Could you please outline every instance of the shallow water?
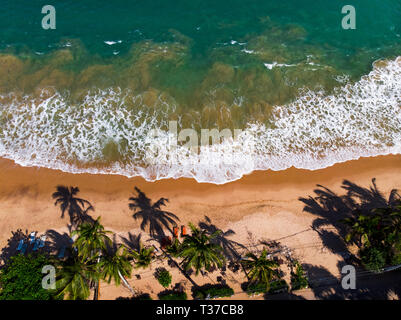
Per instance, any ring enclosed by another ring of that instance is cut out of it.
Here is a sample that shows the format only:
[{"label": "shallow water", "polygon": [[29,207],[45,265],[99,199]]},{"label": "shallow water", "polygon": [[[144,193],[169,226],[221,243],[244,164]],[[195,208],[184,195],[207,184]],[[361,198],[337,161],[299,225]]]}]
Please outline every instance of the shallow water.
[{"label": "shallow water", "polygon": [[[129,176],[141,175],[150,180],[172,177],[191,177],[204,182],[225,183],[257,169],[283,170],[291,166],[314,169],[359,157],[401,152],[401,58],[401,0],[366,1],[356,4],[357,30],[343,30],[341,9],[348,1],[305,1],[186,1],[87,1],[83,4],[69,1],[55,1],[57,30],[42,30],[41,1],[6,1],[0,19],[0,156],[11,158],[21,164],[51,167],[74,172],[96,172],[122,174]],[[183,129],[193,128],[199,144],[202,129],[235,130],[240,132],[231,138],[201,146],[191,153],[184,145],[189,138],[176,142],[177,137],[171,130],[172,121],[176,121],[178,136]]]}]

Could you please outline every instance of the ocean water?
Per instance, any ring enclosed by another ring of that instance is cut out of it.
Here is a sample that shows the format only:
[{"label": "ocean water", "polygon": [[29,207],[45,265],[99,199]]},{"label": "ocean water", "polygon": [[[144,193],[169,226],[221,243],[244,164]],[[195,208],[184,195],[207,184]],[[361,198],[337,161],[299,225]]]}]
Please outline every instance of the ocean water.
[{"label": "ocean water", "polygon": [[[41,27],[43,2],[35,0],[0,0],[2,7],[0,14],[0,156],[15,160],[20,165],[48,167],[76,173],[85,172],[139,176],[151,181],[166,178],[191,177],[200,182],[224,183],[235,180],[255,170],[283,170],[292,166],[314,170],[356,158],[401,152],[401,0],[362,0],[356,1],[328,0],[276,0],[218,1],[119,0],[51,1],[56,10],[56,30],[45,30]],[[350,4],[356,8],[356,30],[342,30],[342,6]],[[201,144],[201,138],[205,129],[231,133],[223,139]],[[200,147],[188,149],[187,141],[196,141]]]}]

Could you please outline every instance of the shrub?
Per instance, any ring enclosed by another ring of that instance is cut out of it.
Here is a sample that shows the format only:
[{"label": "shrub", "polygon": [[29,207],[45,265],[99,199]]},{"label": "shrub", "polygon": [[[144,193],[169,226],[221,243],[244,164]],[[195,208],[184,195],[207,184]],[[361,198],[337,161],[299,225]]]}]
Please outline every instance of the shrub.
[{"label": "shrub", "polygon": [[291,277],[291,288],[292,290],[296,290],[303,289],[308,287],[308,281],[304,270],[301,264],[300,264],[296,260],[295,265],[295,272],[292,272]]},{"label": "shrub", "polygon": [[266,284],[262,283],[250,283],[246,285],[246,291],[248,295],[252,295],[257,294],[266,293],[267,289]]},{"label": "shrub", "polygon": [[396,265],[400,265],[401,263],[401,253],[397,253],[395,254],[394,254],[391,260],[391,265],[395,266]]},{"label": "shrub", "polygon": [[176,258],[180,256],[179,255],[181,251],[181,244],[177,238],[174,238],[174,239],[171,244],[166,247],[166,252],[171,256]]},{"label": "shrub", "polygon": [[166,269],[162,268],[160,268],[156,271],[156,275],[155,275],[159,283],[165,288],[169,287],[172,281],[172,277],[170,273]]},{"label": "shrub", "polygon": [[380,272],[384,267],[386,262],[385,255],[382,251],[374,247],[369,247],[364,249],[363,248],[360,252],[361,260],[363,266],[368,270],[374,272]]},{"label": "shrub", "polygon": [[153,247],[147,248],[143,247],[141,243],[139,251],[134,251],[132,252],[134,256],[135,262],[135,266],[134,264],[135,269],[137,269],[141,268],[146,269],[151,263],[154,257],[153,258],[154,253],[154,249]]},{"label": "shrub", "polygon": [[178,292],[166,291],[168,292],[163,292],[158,295],[160,300],[187,300],[187,294],[184,292]]},{"label": "shrub", "polygon": [[227,297],[231,297],[234,293],[234,290],[230,287],[226,285],[213,285],[209,284],[203,286],[199,288],[196,288],[194,292],[194,297],[197,299],[205,299],[209,296],[211,298]]},{"label": "shrub", "polygon": [[46,265],[51,265],[49,258],[42,254],[30,254],[26,256],[19,254],[10,258],[10,259],[0,273],[0,300],[54,300],[56,295],[56,291],[42,288],[42,280],[44,276],[42,273],[42,268]]},{"label": "shrub", "polygon": [[391,250],[389,260],[390,260],[390,264],[394,266],[397,265],[401,264],[401,241],[399,240],[393,244],[393,248]]},{"label": "shrub", "polygon": [[282,292],[288,292],[289,287],[288,286],[288,285],[284,279],[280,279],[282,280],[278,280],[271,282],[269,288],[268,293],[270,294],[274,294]]},{"label": "shrub", "polygon": [[244,283],[243,289],[245,286],[245,291],[246,291],[248,295],[260,294],[264,293],[273,294],[283,292],[288,292],[289,287],[285,280],[281,279],[282,280],[277,280],[270,282],[269,286],[267,288],[265,283],[257,282],[252,282],[245,284]]}]

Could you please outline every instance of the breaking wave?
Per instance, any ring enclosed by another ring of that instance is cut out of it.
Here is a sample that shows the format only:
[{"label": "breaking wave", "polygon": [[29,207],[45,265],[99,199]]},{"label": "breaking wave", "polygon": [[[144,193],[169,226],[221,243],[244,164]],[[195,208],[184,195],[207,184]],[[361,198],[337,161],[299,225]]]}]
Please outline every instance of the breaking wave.
[{"label": "breaking wave", "polygon": [[[0,156],[13,160],[20,165],[45,167],[75,173],[91,173],[118,174],[130,177],[141,176],[149,181],[170,178],[190,177],[202,182],[221,184],[238,179],[255,170],[283,170],[292,167],[314,170],[330,166],[336,163],[363,157],[401,153],[401,56],[394,60],[383,60],[375,62],[372,71],[353,84],[347,80],[342,87],[337,88],[332,92],[303,90],[297,99],[289,104],[273,107],[269,123],[250,122],[235,135],[215,144],[202,146],[195,152],[190,152],[184,143],[172,144],[177,137],[168,128],[176,109],[173,98],[160,95],[149,105],[142,95],[134,95],[128,90],[113,88],[88,92],[82,102],[76,103],[67,95],[51,89],[45,89],[37,96],[12,93],[0,96]],[[180,125],[180,116],[176,118]]]}]

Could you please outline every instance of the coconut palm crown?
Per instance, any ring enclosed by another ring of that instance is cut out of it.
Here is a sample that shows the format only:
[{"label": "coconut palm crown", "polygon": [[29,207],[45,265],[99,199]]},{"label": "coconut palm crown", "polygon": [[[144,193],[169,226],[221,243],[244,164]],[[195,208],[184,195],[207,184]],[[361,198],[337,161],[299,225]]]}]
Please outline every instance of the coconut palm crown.
[{"label": "coconut palm crown", "polygon": [[222,251],[223,251],[222,247],[212,242],[212,240],[221,232],[218,231],[210,235],[204,230],[197,228],[191,223],[189,225],[192,232],[192,235],[186,235],[184,240],[181,246],[180,255],[183,259],[182,263],[186,271],[192,267],[194,267],[197,275],[202,269],[209,270],[213,267],[221,267],[225,260]]}]

